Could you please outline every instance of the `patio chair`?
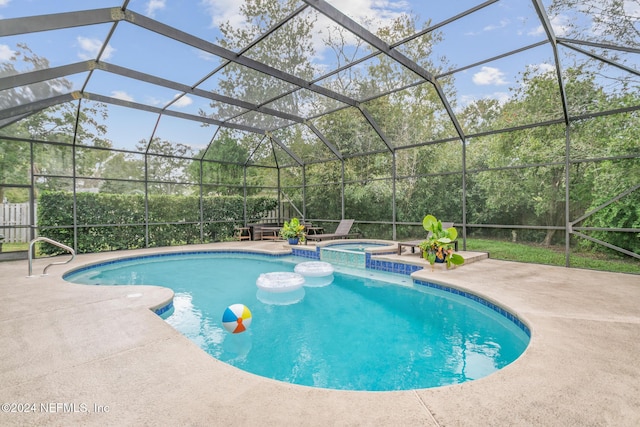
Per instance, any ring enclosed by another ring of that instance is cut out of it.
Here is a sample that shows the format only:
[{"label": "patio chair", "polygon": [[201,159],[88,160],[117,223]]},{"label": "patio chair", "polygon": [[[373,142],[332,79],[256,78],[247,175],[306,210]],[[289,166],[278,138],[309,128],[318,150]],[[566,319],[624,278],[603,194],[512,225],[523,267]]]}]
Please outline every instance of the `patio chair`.
[{"label": "patio chair", "polygon": [[358,233],[350,233],[350,231],[354,222],[354,219],[347,219],[349,220],[342,219],[338,225],[334,233],[318,234],[311,234],[306,236],[307,240],[319,241],[331,239],[337,239],[350,237],[354,237],[358,235]]}]

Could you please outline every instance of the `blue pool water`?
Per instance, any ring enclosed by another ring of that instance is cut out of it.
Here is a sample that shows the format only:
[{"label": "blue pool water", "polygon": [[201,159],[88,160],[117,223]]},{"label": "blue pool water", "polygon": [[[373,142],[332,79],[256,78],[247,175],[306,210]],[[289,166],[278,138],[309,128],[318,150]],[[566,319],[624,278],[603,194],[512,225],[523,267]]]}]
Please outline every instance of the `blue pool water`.
[{"label": "blue pool water", "polygon": [[[247,254],[218,254],[212,253],[141,258],[83,270],[65,277],[68,281],[87,284],[150,284],[170,287],[175,291],[174,312],[165,320],[214,357],[239,368],[262,376],[296,384],[335,389],[382,391],[424,388],[460,383],[486,376],[514,361],[526,348],[530,338],[522,329],[494,310],[462,296],[420,285],[413,285],[409,277],[336,268],[333,283],[325,287],[305,287],[302,301],[288,305],[266,304],[257,299],[256,280],[261,273],[293,270],[297,262],[307,261],[296,257],[271,257]],[[252,322],[247,332],[233,336],[222,328],[221,318],[225,308],[234,303],[245,304],[252,311]]]},{"label": "blue pool water", "polygon": [[351,251],[360,252],[364,253],[366,249],[383,247],[385,246],[389,246],[389,244],[371,243],[341,243],[337,244],[328,245],[322,249],[342,250],[346,250]]},{"label": "blue pool water", "polygon": [[320,259],[329,263],[362,269],[366,267],[366,249],[383,247],[390,245],[386,244],[363,242],[360,243],[357,242],[353,243],[343,243],[333,244],[320,248]]}]

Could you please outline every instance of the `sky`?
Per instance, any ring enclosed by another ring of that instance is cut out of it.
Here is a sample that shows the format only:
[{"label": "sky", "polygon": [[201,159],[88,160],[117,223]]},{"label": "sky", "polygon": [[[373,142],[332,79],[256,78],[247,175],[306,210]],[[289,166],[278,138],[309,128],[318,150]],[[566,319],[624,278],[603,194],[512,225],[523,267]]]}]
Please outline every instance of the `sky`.
[{"label": "sky", "polygon": [[[455,69],[545,40],[546,36],[530,0],[501,0],[466,17],[442,27],[443,41],[434,46],[434,65]],[[127,23],[120,23],[114,35],[102,53],[101,60],[192,86],[220,64],[220,58],[146,31]],[[240,12],[242,2],[238,0],[131,0],[128,9],[215,43],[222,37],[219,26],[227,21],[238,28],[246,25]],[[549,44],[509,57],[473,67],[454,75],[457,100],[452,100],[459,108],[476,99],[491,98],[504,102],[518,85],[518,74],[532,66],[542,71],[553,70],[554,66],[551,48]],[[112,24],[105,24],[0,38],[0,62],[8,61],[15,53],[16,43],[25,42],[36,55],[47,57],[51,67],[97,58]],[[419,28],[430,20],[431,24],[439,23],[481,3],[481,0],[459,0],[444,2],[437,0],[329,0],[330,4],[373,32],[403,14],[416,14]],[[95,72],[86,91],[161,108],[181,94],[173,90],[146,84],[103,72]],[[90,9],[121,7],[121,2],[112,0],[0,0],[0,19]],[[146,113],[131,114],[129,109],[110,107],[110,115],[114,125],[123,121],[148,124],[139,133],[131,125],[112,138],[121,141],[122,148],[129,148],[139,139],[148,139],[158,115]],[[175,119],[162,119],[158,127],[168,139],[180,141],[187,132],[190,136],[187,143],[196,147],[207,146],[215,127],[203,128],[196,124],[179,124]],[[336,57],[322,42],[331,23],[326,17],[319,17],[312,43],[316,52],[313,62],[319,73],[335,66]],[[199,108],[210,109],[209,100],[189,95],[178,98],[169,109],[196,115]],[[556,36],[569,36],[570,24],[577,16],[558,15],[550,18]],[[76,91],[81,89],[87,74],[69,76]],[[637,1],[626,1],[626,6],[632,14],[640,15]],[[216,91],[216,79],[209,79],[199,88]],[[412,52],[401,47],[401,51],[411,58]],[[161,49],[154,48],[161,43]]]}]

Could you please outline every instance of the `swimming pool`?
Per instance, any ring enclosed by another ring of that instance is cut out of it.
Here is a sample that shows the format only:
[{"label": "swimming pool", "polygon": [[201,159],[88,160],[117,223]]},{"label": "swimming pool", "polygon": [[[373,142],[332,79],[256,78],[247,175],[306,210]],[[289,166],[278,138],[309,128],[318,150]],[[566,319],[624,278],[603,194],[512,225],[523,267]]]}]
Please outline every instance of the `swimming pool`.
[{"label": "swimming pool", "polygon": [[[262,272],[293,271],[296,264],[305,260],[291,256],[279,257],[231,253],[201,253],[145,257],[87,268],[66,275],[65,279],[76,283],[93,284],[151,284],[171,287],[175,293],[173,314],[165,320],[217,359],[257,375],[297,384],[335,389],[382,391],[433,387],[464,382],[486,376],[514,361],[525,349],[529,340],[528,334],[498,311],[463,296],[426,286],[414,285],[408,276],[336,268],[332,285],[320,288],[305,288],[305,295],[298,303],[287,305],[264,304],[257,297],[256,279]],[[236,335],[229,334],[221,326],[221,315],[228,305],[243,303],[252,311],[253,319],[249,331]]]}]

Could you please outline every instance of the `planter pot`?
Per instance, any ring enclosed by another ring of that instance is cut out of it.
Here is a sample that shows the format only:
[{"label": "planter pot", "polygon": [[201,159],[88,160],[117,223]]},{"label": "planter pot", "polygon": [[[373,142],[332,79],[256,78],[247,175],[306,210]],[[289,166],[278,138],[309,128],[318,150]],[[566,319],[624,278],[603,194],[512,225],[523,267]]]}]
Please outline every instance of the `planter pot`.
[{"label": "planter pot", "polygon": [[293,238],[288,238],[288,243],[291,245],[298,245],[299,241],[299,238],[297,237]]},{"label": "planter pot", "polygon": [[[436,255],[435,259],[435,263],[444,263],[445,261],[445,259],[439,259]],[[428,256],[429,252],[427,251],[423,251],[422,255],[424,259],[428,260]]]}]

